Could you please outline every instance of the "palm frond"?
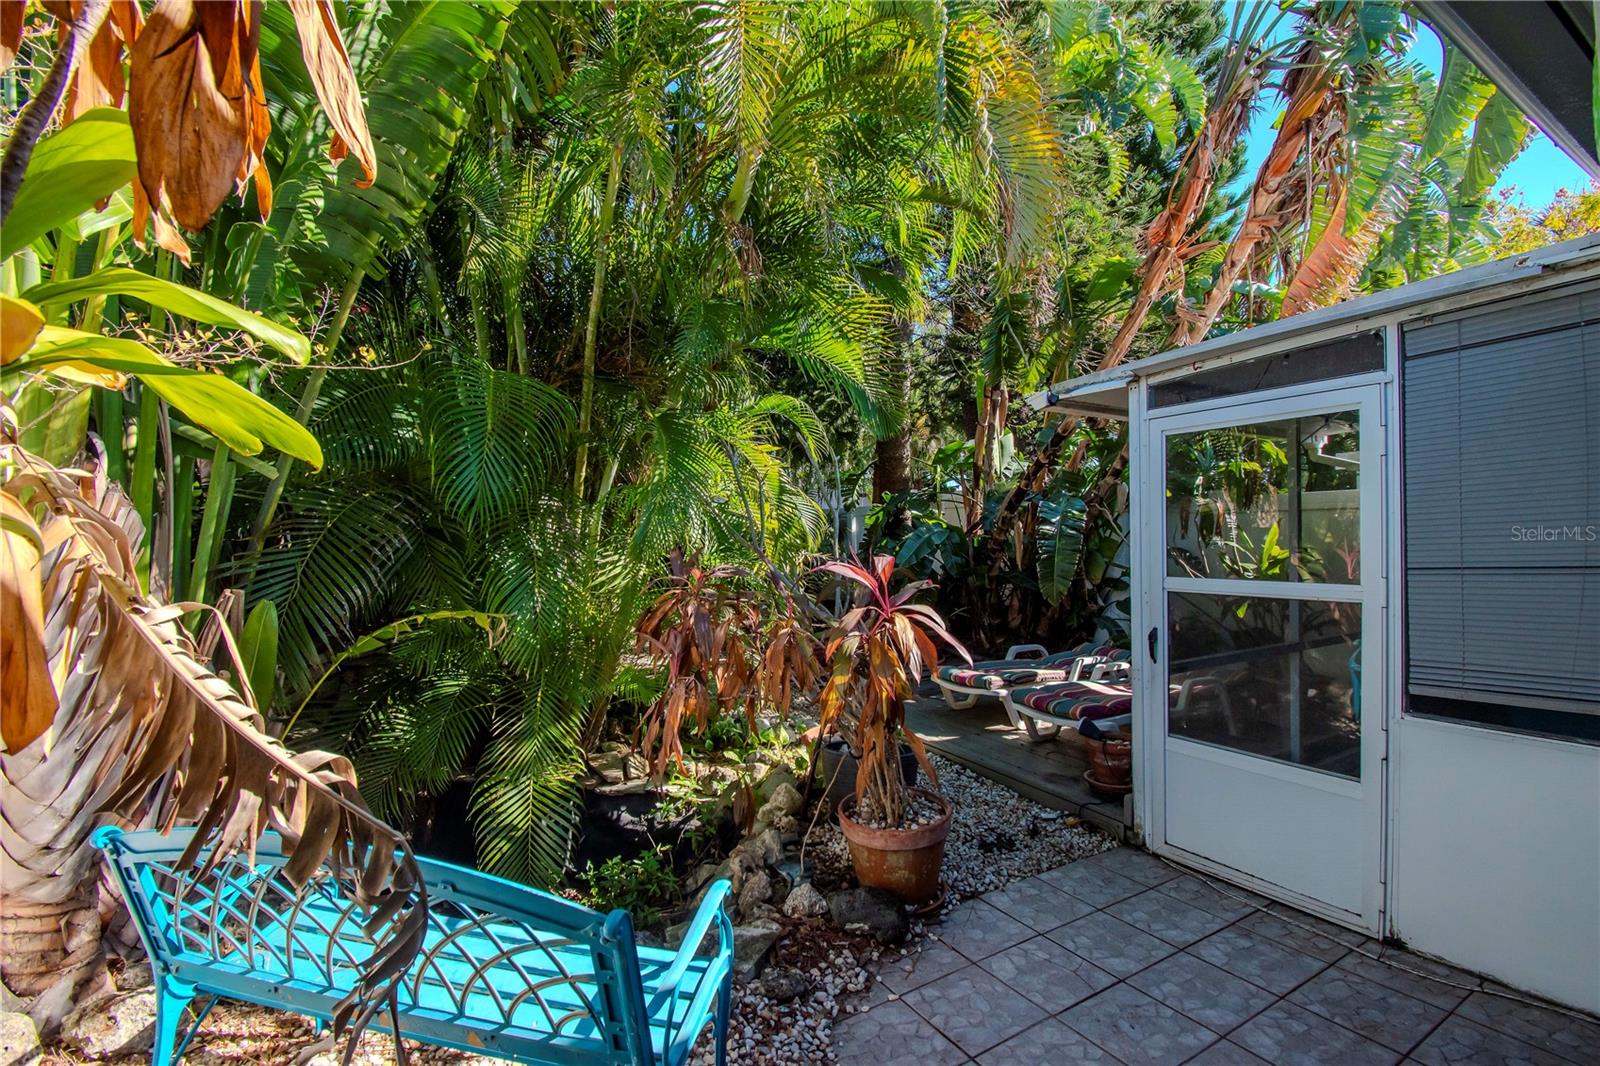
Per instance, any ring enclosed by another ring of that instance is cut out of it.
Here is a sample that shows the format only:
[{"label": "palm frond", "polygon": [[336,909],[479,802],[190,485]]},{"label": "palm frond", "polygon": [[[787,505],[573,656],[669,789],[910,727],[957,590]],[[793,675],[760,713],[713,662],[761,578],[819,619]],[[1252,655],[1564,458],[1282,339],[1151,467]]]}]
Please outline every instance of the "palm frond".
[{"label": "palm frond", "polygon": [[[285,874],[299,885],[326,863],[352,877],[363,902],[394,907],[394,931],[362,965],[362,975],[336,1016],[336,1036],[355,1018],[357,1032],[397,987],[426,927],[426,890],[404,837],[372,816],[361,801],[349,761],[326,752],[291,753],[269,736],[251,695],[234,639],[218,615],[210,623],[225,647],[235,682],[224,681],[205,661],[180,619],[199,604],[162,605],[140,595],[135,563],[143,531],[129,499],[101,474],[58,470],[12,445],[0,459],[16,472],[4,486],[8,518],[34,525],[37,542],[48,546],[28,580],[38,583],[44,608],[43,649],[56,685],[57,711],[43,733],[17,734],[6,707],[5,753],[0,755],[0,821],[7,843],[0,857],[9,906],[49,905],[77,894],[98,876],[98,854],[89,833],[101,820],[198,826],[179,866],[210,865],[253,843],[268,827],[279,831],[291,853]],[[99,957],[93,952],[65,969],[76,972]],[[9,525],[3,534],[8,540],[20,533]]]},{"label": "palm frond", "polygon": [[574,417],[571,403],[557,390],[524,376],[494,369],[480,360],[464,355],[432,366],[426,376],[428,400],[423,419],[428,453],[432,464],[433,490],[448,511],[471,527],[524,508],[553,471],[564,469]]}]

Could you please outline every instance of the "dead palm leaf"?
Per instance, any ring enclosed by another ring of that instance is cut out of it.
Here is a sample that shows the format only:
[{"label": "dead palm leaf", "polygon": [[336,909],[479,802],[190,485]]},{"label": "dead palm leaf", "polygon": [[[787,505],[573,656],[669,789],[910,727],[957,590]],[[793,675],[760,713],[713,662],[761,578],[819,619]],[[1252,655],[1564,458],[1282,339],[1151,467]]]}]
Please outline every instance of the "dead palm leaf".
[{"label": "dead palm leaf", "polygon": [[[405,838],[366,811],[349,761],[327,752],[291,753],[266,734],[228,628],[214,612],[211,619],[244,695],[207,665],[180,620],[205,604],[159,604],[140,594],[134,565],[143,531],[129,499],[100,472],[58,469],[13,445],[0,445],[0,468],[10,473],[4,484],[7,604],[37,595],[42,608],[38,636],[58,707],[47,721],[8,700],[0,715],[0,885],[5,886],[0,975],[47,1032],[103,969],[94,896],[100,861],[89,836],[100,823],[194,824],[199,830],[181,865],[205,868],[231,852],[252,848],[261,832],[276,829],[293,855],[285,873],[299,885],[327,866],[335,877],[349,878],[377,918],[394,921],[395,935],[374,956],[340,1012],[334,1035],[360,1030],[392,993],[425,932],[426,892]],[[5,686],[17,661],[8,636]]]}]

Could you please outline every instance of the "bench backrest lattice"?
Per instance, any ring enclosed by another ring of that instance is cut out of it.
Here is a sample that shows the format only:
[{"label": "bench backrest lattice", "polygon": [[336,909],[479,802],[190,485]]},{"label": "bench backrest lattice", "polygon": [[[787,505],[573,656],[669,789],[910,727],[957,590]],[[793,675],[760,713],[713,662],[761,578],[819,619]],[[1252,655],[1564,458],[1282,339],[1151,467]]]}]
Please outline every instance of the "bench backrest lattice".
[{"label": "bench backrest lattice", "polygon": [[[625,911],[605,915],[559,897],[448,863],[418,859],[428,897],[423,942],[396,989],[393,1015],[405,1037],[522,1062],[680,1064],[716,1006],[719,1045],[724,1038],[731,957],[731,926],[722,908],[726,886],[707,896],[679,953],[638,947]],[[211,866],[179,864],[193,831],[129,833],[103,828],[95,839],[108,853],[151,958],[163,1006],[174,1016],[196,995],[239,999],[329,1020],[369,971],[369,963],[393,933],[400,916],[361,906],[352,881],[325,868],[298,888],[285,875],[282,842],[269,833],[250,854],[230,854]],[[161,1066],[181,1051],[162,1030],[177,1031],[173,1020],[159,1016],[155,1062]],[[713,924],[718,929],[717,950],[701,956],[695,950]]]}]

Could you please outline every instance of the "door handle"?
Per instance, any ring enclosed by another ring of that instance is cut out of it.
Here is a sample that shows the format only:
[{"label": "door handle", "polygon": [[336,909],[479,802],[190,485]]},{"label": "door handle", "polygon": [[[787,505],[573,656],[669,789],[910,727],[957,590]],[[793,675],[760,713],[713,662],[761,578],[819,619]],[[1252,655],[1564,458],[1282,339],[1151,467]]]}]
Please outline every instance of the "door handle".
[{"label": "door handle", "polygon": [[1152,663],[1158,662],[1158,627],[1152,627],[1147,634],[1147,642],[1150,658]]}]

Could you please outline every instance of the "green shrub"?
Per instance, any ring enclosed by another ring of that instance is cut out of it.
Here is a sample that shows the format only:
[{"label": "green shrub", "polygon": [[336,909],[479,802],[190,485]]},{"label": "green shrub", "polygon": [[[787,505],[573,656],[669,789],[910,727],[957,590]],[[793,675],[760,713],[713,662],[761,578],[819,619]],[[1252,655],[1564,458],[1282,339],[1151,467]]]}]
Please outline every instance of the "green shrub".
[{"label": "green shrub", "polygon": [[589,886],[583,902],[597,910],[624,909],[631,914],[636,927],[650,927],[660,920],[663,907],[676,901],[679,897],[678,882],[663,848],[645,852],[633,859],[610,858],[597,868],[590,862],[582,875]]}]

